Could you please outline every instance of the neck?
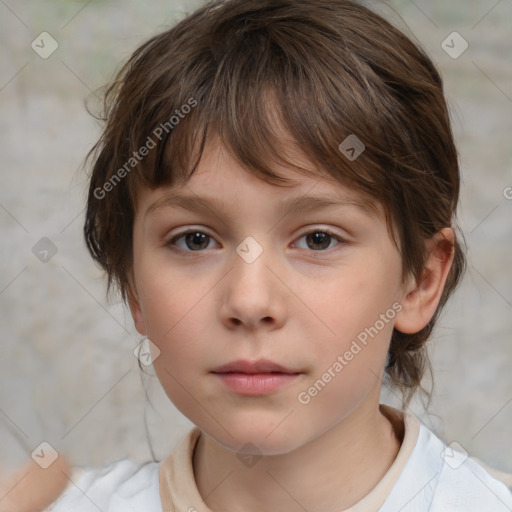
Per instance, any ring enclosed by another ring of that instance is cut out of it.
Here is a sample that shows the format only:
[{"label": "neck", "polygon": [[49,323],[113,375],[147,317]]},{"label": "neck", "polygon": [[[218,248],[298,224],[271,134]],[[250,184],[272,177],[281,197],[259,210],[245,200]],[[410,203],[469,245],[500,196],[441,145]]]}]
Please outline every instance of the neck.
[{"label": "neck", "polygon": [[193,459],[194,473],[198,489],[206,504],[213,512],[254,512],[264,510],[275,510],[323,512],[346,509],[358,502],[376,486],[396,458],[401,442],[400,426],[395,430],[391,422],[376,406],[371,410],[360,409],[310,442],[293,451],[282,455],[264,456],[253,466],[241,469],[235,453],[226,449],[209,436],[201,434],[196,446]]}]

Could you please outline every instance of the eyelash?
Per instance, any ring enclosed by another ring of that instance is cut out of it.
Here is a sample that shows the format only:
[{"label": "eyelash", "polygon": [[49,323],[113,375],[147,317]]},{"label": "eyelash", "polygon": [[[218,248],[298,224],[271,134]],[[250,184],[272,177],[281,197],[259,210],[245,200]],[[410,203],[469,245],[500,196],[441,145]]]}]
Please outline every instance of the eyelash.
[{"label": "eyelash", "polygon": [[[176,241],[190,233],[198,233],[203,234],[212,239],[214,238],[207,233],[198,229],[190,229],[175,235],[165,243],[165,246],[188,257],[193,256],[199,253],[205,252],[205,249],[195,251],[182,249],[175,245]],[[301,234],[299,238],[300,239],[310,234],[320,233],[324,233],[335,239],[339,242],[334,248],[319,250],[309,250],[309,252],[316,252],[323,253],[336,250],[336,247],[346,242],[340,236],[327,229],[314,229]]]}]

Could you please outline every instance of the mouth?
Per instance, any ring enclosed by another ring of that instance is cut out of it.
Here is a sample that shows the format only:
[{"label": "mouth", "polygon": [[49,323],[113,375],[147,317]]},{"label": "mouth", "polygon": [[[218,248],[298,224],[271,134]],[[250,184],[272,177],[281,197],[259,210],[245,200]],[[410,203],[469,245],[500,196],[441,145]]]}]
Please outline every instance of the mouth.
[{"label": "mouth", "polygon": [[218,376],[222,383],[233,391],[243,395],[265,395],[276,391],[296,379],[302,372],[294,369],[288,368],[268,360],[261,359],[254,362],[243,360],[234,361],[218,367],[211,371],[214,375]]},{"label": "mouth", "polygon": [[212,373],[222,374],[231,373],[254,375],[257,374],[283,374],[292,375],[302,373],[301,371],[286,367],[272,361],[265,359],[261,359],[256,361],[241,360],[233,361],[224,365],[217,367],[212,370]]}]

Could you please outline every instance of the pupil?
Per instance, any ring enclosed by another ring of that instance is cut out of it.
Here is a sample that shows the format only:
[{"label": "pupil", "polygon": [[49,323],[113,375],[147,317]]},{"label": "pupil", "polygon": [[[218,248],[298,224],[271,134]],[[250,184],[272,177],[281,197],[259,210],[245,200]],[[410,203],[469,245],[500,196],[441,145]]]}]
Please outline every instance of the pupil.
[{"label": "pupil", "polygon": [[203,249],[203,248],[207,247],[208,243],[206,239],[208,235],[198,232],[194,232],[196,233],[188,233],[186,236],[186,240],[187,246],[191,249],[195,249],[189,245],[199,244],[199,249]]},{"label": "pupil", "polygon": [[317,245],[319,244],[322,246],[319,248],[325,248],[329,246],[329,241],[330,235],[326,233],[318,232],[308,235],[308,239],[312,241],[313,245]]}]

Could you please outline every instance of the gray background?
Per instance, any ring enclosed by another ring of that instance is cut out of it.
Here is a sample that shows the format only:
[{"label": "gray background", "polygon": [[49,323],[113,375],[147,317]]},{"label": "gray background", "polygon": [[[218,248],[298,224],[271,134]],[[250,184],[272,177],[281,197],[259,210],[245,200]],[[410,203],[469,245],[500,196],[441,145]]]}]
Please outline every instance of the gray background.
[{"label": "gray background", "polygon": [[[85,175],[79,165],[100,132],[97,125],[84,109],[84,99],[111,77],[115,69],[144,39],[177,20],[201,2],[69,1],[0,0],[0,142],[1,146],[0,201],[0,304],[1,334],[0,371],[0,459],[4,468],[19,464],[42,440],[67,453],[74,464],[101,465],[122,457],[143,461],[150,457],[145,428],[146,420],[158,459],[168,454],[191,425],[167,400],[150,368],[142,379],[133,350],[139,342],[128,312],[117,299],[107,305],[103,277],[87,255],[82,239]],[[435,372],[435,393],[427,415],[417,400],[411,409],[449,442],[457,440],[465,449],[494,466],[512,472],[512,257],[512,200],[507,200],[503,191],[512,186],[511,156],[512,110],[512,0],[458,0],[449,2],[397,0],[393,4],[413,34],[423,45],[443,72],[462,164],[463,182],[460,222],[469,246],[469,268],[465,280],[443,315],[430,346]],[[48,59],[43,59],[31,49],[31,42],[43,31],[50,33],[60,46]],[[455,30],[469,42],[468,50],[455,60],[442,49],[441,42]],[[42,237],[48,237],[58,250],[45,264],[31,250]],[[385,392],[385,400],[396,403],[395,395]],[[145,387],[154,407],[146,405]]]}]

